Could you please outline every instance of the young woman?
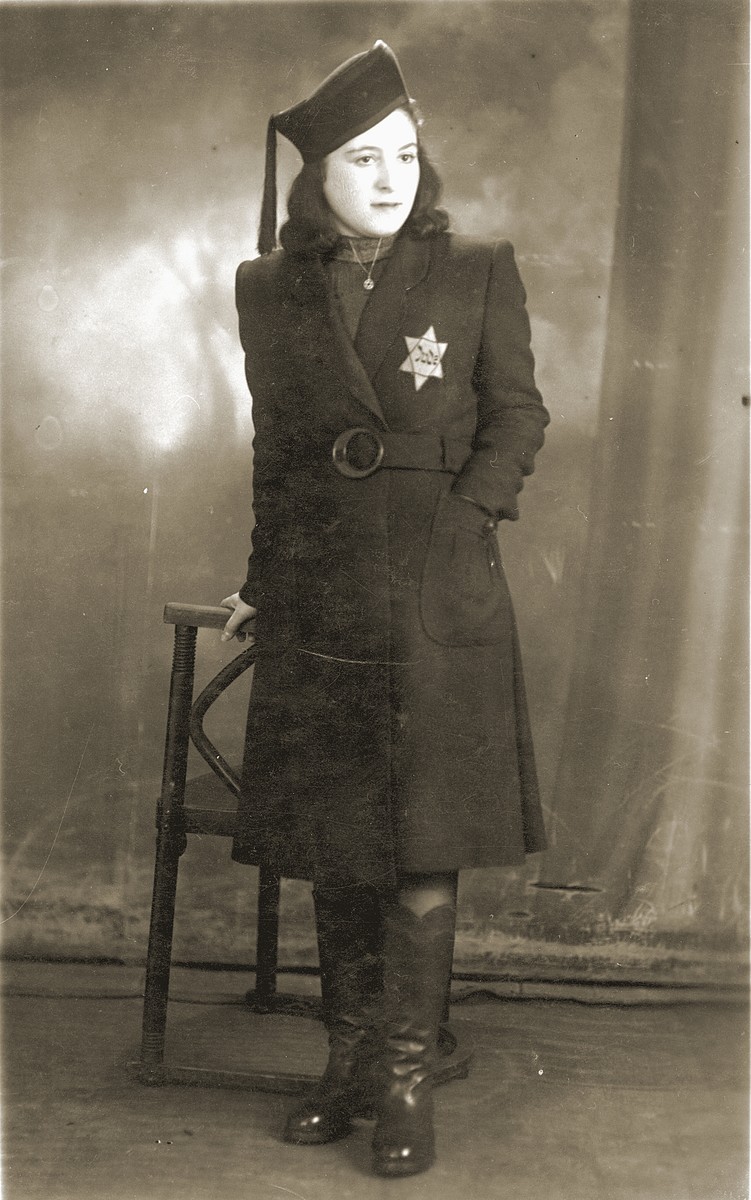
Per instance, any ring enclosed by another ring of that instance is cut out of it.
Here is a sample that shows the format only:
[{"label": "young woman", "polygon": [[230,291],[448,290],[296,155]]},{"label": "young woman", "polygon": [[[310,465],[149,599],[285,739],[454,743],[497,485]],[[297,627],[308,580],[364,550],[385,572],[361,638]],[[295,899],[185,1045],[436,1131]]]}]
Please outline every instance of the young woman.
[{"label": "young woman", "polygon": [[[254,416],[254,525],[247,581],[222,603],[233,611],[222,637],[229,639],[252,617],[259,648],[249,712],[245,785],[232,857],[313,881],[324,1015],[330,1046],[329,1063],[317,1089],[288,1118],[284,1137],[296,1143],[324,1143],[347,1135],[351,1118],[375,1107],[374,1166],[379,1175],[408,1175],[426,1169],[434,1159],[431,1074],[453,957],[457,874],[461,868],[514,864],[545,845],[514,617],[497,545],[497,521],[518,518],[517,495],[541,445],[548,417],[534,383],[524,292],[509,242],[485,243],[448,234],[448,217],[436,207],[440,183],[420,144],[419,120],[392,50],[381,42],[337,68],[309,99],[270,119],[259,258],[239,266],[237,304]],[[279,130],[301,151],[305,165],[292,187],[279,251],[276,245],[275,138]]]}]

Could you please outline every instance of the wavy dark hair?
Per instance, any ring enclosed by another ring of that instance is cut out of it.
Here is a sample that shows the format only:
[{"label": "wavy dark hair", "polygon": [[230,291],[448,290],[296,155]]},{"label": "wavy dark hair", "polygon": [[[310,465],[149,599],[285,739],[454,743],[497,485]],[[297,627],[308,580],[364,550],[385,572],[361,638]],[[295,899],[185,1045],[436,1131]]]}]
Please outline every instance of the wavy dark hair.
[{"label": "wavy dark hair", "polygon": [[[287,204],[288,218],[281,228],[279,236],[280,243],[286,251],[306,257],[326,257],[333,252],[341,237],[334,224],[333,215],[324,195],[324,160],[304,165],[290,187]],[[402,230],[417,239],[427,238],[447,230],[449,223],[448,213],[436,206],[442,190],[442,183],[437,172],[420,143],[419,132],[422,121],[414,106],[404,106],[404,110],[412,119],[416,126],[420,178],[412,210]]]}]

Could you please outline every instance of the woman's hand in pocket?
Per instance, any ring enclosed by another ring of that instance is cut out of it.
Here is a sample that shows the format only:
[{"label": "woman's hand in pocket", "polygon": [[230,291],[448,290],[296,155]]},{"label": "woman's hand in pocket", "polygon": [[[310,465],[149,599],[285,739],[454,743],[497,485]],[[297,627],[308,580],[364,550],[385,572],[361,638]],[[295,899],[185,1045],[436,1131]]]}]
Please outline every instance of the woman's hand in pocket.
[{"label": "woman's hand in pocket", "polygon": [[257,609],[243,601],[238,592],[221,600],[221,606],[233,610],[225,626],[221,636],[221,641],[226,642],[236,637],[238,641],[243,642],[247,637],[251,646],[256,640],[254,633],[247,630],[241,631],[241,627],[247,622],[256,619]]}]

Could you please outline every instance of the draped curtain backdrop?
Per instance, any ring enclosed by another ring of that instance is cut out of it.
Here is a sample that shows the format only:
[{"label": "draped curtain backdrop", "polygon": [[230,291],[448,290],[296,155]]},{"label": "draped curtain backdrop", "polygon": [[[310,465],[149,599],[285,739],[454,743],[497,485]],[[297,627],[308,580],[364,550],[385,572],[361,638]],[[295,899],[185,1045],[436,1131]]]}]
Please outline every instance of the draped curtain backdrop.
[{"label": "draped curtain backdrop", "polygon": [[737,5],[641,0],[633,5],[622,168],[597,446],[588,519],[590,533],[577,646],[562,751],[549,821],[550,847],[541,865],[539,908],[582,936],[598,930],[698,942],[711,951],[746,935],[746,674],[747,296],[744,13]]}]

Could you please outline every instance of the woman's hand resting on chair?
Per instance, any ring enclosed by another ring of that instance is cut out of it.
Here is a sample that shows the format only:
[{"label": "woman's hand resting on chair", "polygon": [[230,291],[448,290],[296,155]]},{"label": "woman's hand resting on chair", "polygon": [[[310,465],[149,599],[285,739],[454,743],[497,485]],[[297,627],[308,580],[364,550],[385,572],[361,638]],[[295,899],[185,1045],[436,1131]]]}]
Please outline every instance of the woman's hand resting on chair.
[{"label": "woman's hand resting on chair", "polygon": [[237,636],[238,641],[245,641],[247,635],[250,645],[254,644],[256,639],[253,633],[240,632],[240,627],[257,616],[257,609],[243,601],[238,592],[221,600],[221,606],[233,610],[232,614],[226,624],[221,636],[221,641],[226,642]]}]

